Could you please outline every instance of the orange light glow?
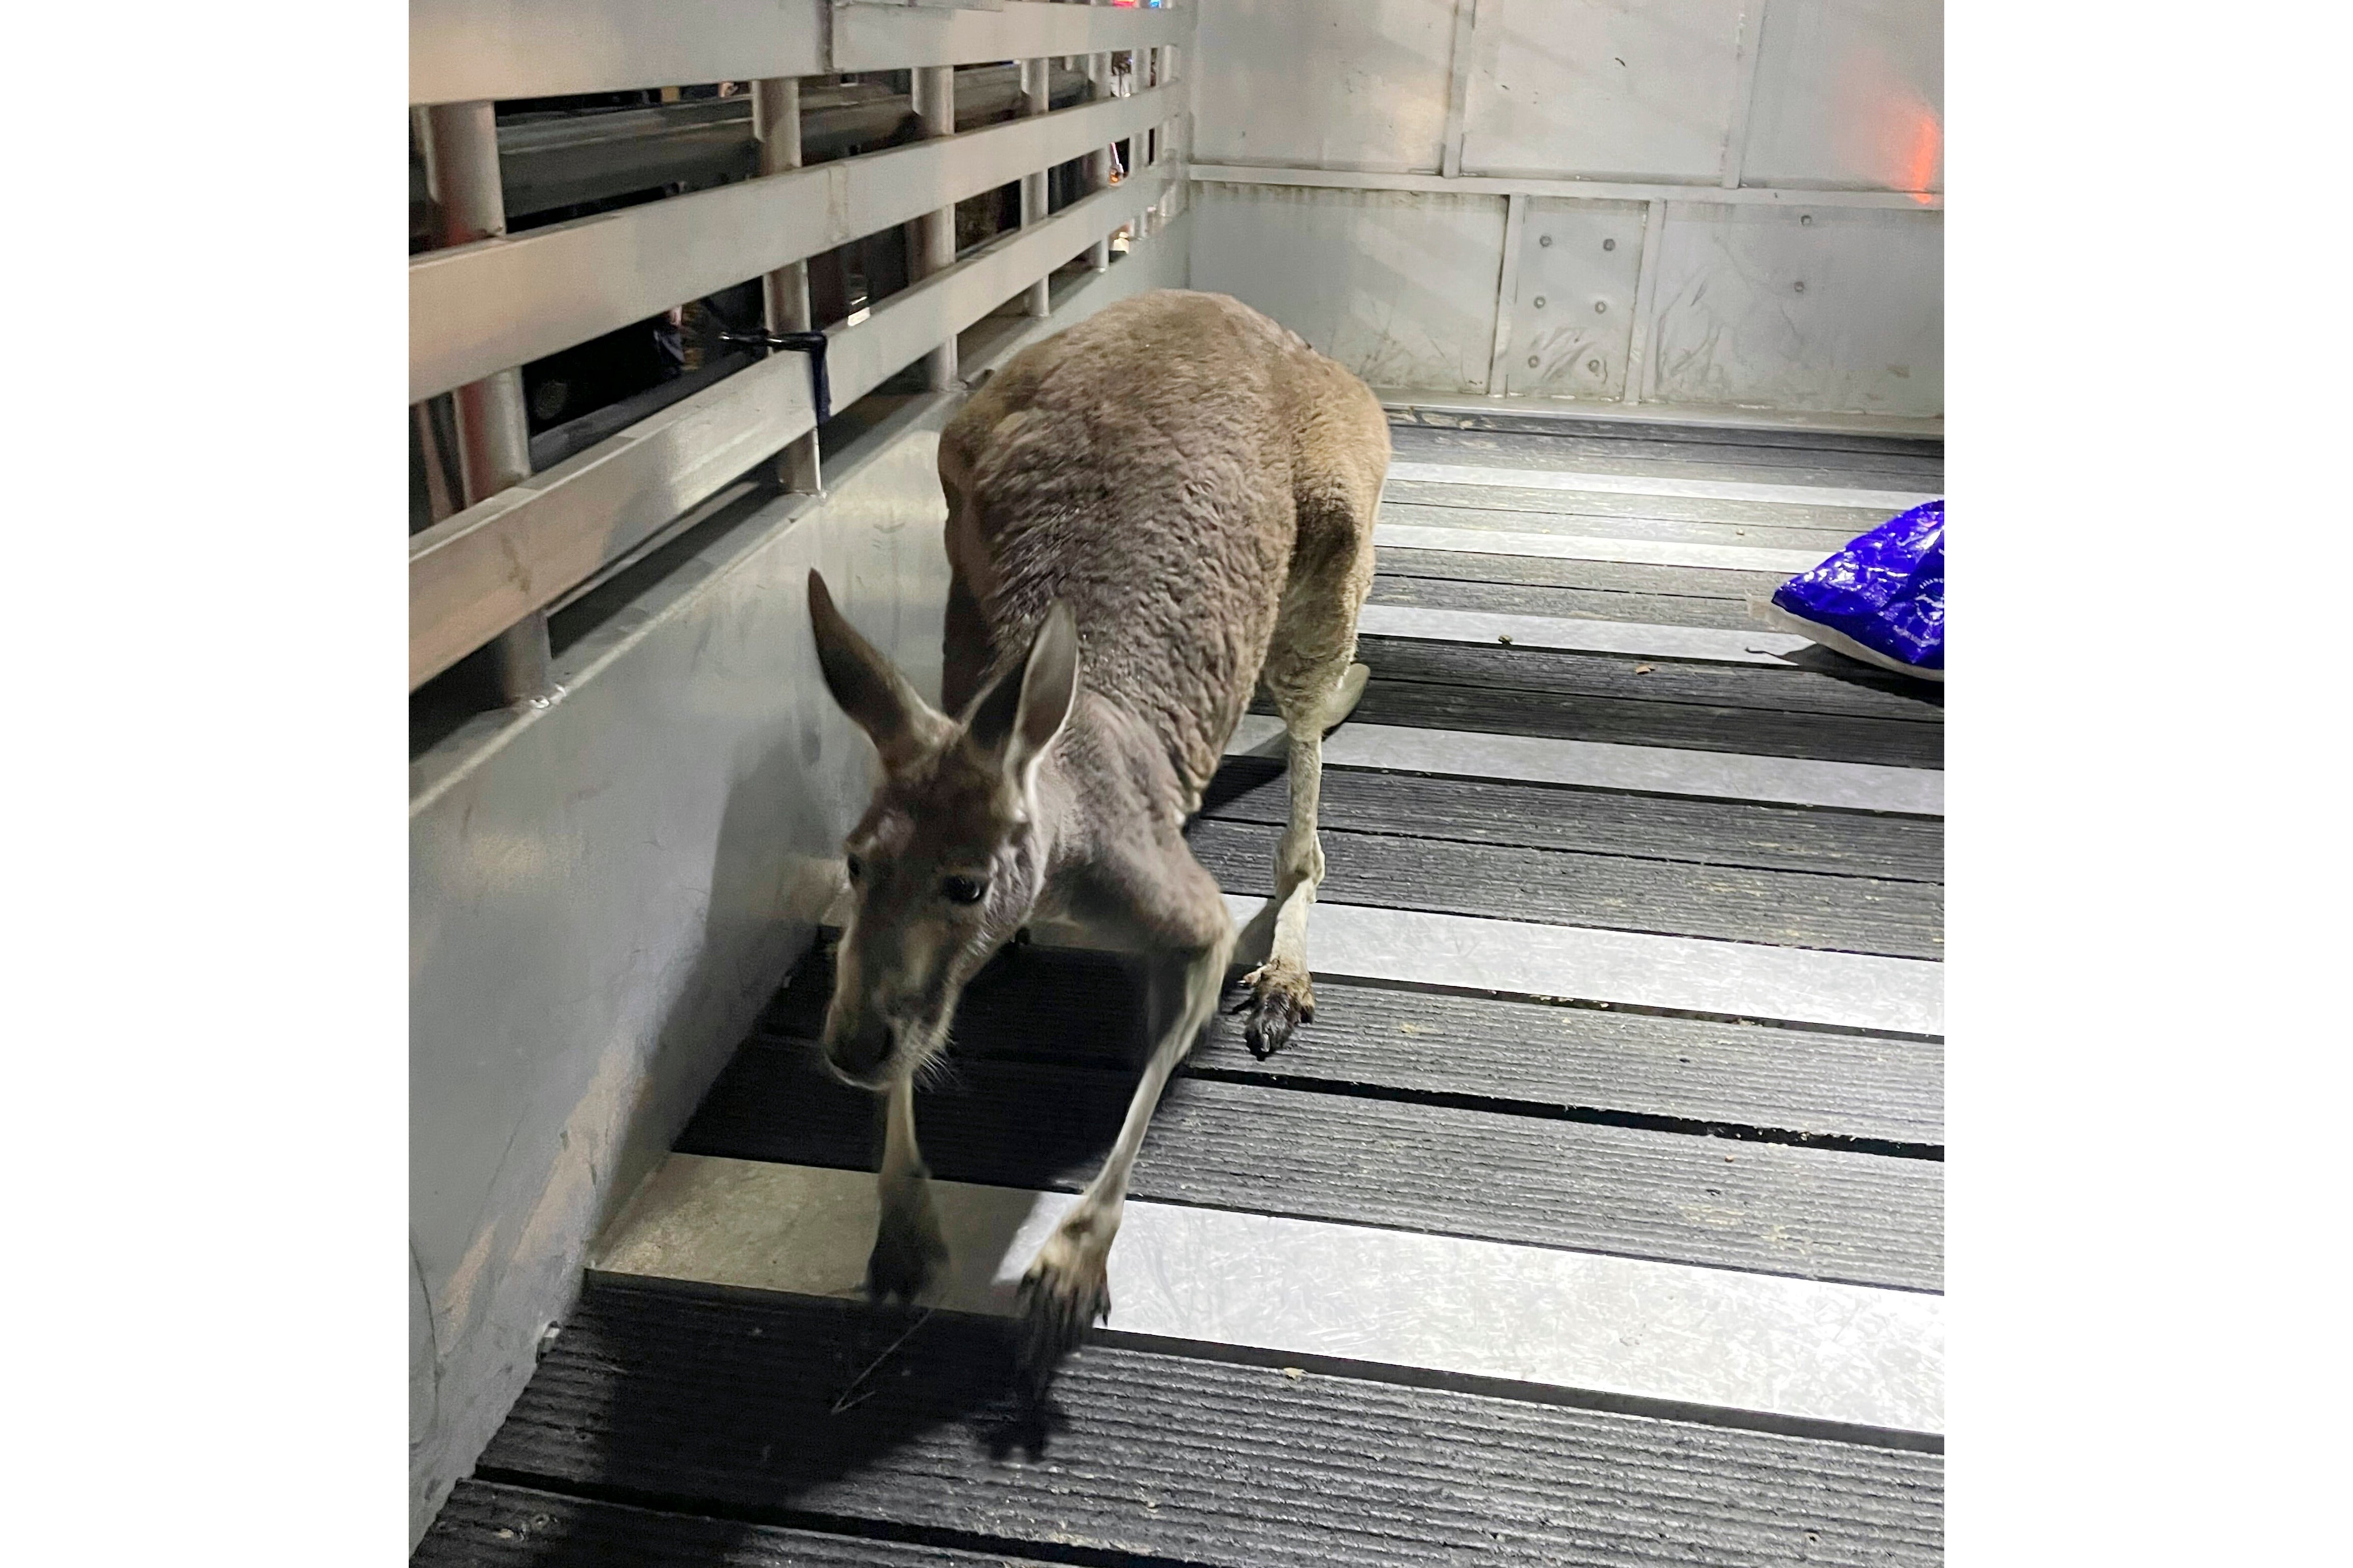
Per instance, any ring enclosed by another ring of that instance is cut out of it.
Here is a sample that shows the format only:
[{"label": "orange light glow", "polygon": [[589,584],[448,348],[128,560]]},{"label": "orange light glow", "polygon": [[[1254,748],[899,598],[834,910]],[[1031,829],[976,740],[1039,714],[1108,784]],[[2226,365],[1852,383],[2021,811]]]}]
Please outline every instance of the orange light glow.
[{"label": "orange light glow", "polygon": [[1939,116],[1924,105],[1915,106],[1907,156],[1905,163],[1905,188],[1911,192],[1915,202],[1926,206],[1935,200],[1928,188],[1941,172],[1942,129]]},{"label": "orange light glow", "polygon": [[1934,205],[1942,175],[1943,132],[1941,112],[1904,69],[1871,43],[1859,43],[1841,52],[1831,73],[1831,109],[1839,161],[1852,174],[1906,194],[1922,205]]}]

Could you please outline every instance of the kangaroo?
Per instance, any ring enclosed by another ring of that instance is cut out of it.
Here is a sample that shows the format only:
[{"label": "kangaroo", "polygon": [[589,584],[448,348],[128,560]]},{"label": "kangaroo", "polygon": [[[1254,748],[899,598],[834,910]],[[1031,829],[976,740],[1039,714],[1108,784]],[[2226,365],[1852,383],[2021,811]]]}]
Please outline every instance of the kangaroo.
[{"label": "kangaroo", "polygon": [[[1023,1365],[1042,1377],[1110,1310],[1106,1269],[1133,1164],[1165,1084],[1211,1017],[1239,944],[1248,963],[1246,1042],[1264,1058],[1314,1014],[1304,931],[1325,865],[1316,834],[1322,736],[1355,706],[1366,673],[1354,659],[1356,620],[1372,579],[1374,521],[1390,451],[1385,414],[1365,384],[1287,330],[1225,296],[1166,289],[1121,302],[1018,354],[945,426],[938,450],[951,573],[939,710],[843,619],[815,571],[807,590],[819,664],[831,695],[877,747],[882,781],[845,845],[853,910],[842,930],[822,1046],[836,1076],[884,1096],[885,1147],[868,1289],[878,1299],[917,1296],[946,1254],[914,1132],[913,1083],[943,1047],[962,987],[1002,944],[1033,921],[1073,920],[1145,956],[1155,1041],[1120,1131],[1101,1170],[1037,1256],[1020,1288]],[[1261,681],[1282,716],[1291,798],[1272,900],[1238,934],[1218,885],[1180,837]]]}]

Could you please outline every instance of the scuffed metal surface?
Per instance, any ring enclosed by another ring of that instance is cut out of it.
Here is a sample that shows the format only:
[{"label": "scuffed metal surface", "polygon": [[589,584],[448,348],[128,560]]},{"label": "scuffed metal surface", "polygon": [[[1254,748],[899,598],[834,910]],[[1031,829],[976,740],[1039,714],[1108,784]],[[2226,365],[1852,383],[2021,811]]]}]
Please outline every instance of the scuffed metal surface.
[{"label": "scuffed metal surface", "polygon": [[1346,0],[1341,4],[1303,4],[1299,0],[1229,0],[1202,9],[1193,57],[1208,64],[1195,79],[1196,156],[1200,162],[1391,172],[1437,172],[1447,120],[1454,18],[1451,0]]},{"label": "scuffed metal surface", "polygon": [[1205,183],[1197,189],[1192,277],[1197,289],[1232,295],[1274,318],[1372,384],[1482,391],[1486,384],[1493,341],[1493,308],[1503,249],[1505,205],[1502,197]]},{"label": "scuffed metal surface", "polygon": [[1736,101],[1743,17],[1755,0],[1680,0],[1672,5],[1624,4],[1624,0],[1482,0],[1478,19],[1478,48],[1470,81],[1463,152],[1464,173],[1692,181],[1713,179],[1721,169]]},{"label": "scuffed metal surface", "polygon": [[1662,401],[1915,416],[1942,414],[1944,359],[1942,213],[1827,207],[1789,211],[1672,202],[1664,231],[1651,338],[1653,383],[1645,395]]},{"label": "scuffed metal surface", "polygon": [[1747,184],[1933,192],[1944,190],[1943,0],[1774,0],[1764,22],[1744,176]]},{"label": "scuffed metal surface", "polygon": [[1624,394],[1643,239],[1646,204],[1531,198],[1523,226],[1509,338],[1504,360],[1504,391],[1509,395],[1616,399]]}]

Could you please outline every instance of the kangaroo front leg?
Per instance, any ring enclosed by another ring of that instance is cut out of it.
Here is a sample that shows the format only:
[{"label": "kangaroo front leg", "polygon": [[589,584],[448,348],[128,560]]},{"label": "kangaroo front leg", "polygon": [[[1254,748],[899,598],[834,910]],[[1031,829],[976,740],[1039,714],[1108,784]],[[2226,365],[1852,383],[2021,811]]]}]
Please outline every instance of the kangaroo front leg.
[{"label": "kangaroo front leg", "polygon": [[1244,1041],[1256,1058],[1265,1059],[1289,1042],[1298,1024],[1314,1019],[1314,999],[1304,948],[1308,916],[1326,868],[1316,829],[1320,793],[1322,714],[1317,712],[1289,721],[1289,821],[1278,848],[1276,889],[1267,909],[1271,911],[1272,933],[1266,961],[1243,978],[1252,994],[1241,1005],[1250,1012]]},{"label": "kangaroo front leg", "polygon": [[867,1280],[870,1296],[878,1300],[894,1298],[912,1300],[920,1295],[948,1253],[937,1219],[915,1135],[912,1075],[901,1075],[886,1092],[885,1149],[878,1184],[879,1216],[877,1235],[870,1258]]},{"label": "kangaroo front leg", "polygon": [[1233,946],[1233,931],[1219,908],[1219,931],[1207,946],[1182,955],[1177,1006],[1155,1045],[1129,1106],[1118,1137],[1101,1171],[1042,1247],[1022,1282],[1019,1299],[1026,1324],[1022,1360],[1035,1387],[1042,1388],[1060,1359],[1076,1347],[1090,1326],[1111,1311],[1106,1263],[1122,1218],[1131,1170],[1166,1081],[1208,1021],[1221,989]]}]

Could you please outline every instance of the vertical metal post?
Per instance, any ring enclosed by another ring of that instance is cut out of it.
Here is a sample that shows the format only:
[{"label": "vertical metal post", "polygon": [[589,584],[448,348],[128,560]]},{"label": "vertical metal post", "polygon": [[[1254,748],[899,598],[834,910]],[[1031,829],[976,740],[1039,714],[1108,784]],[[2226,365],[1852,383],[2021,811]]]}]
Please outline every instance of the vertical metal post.
[{"label": "vertical metal post", "polygon": [[1506,196],[1506,219],[1497,291],[1490,364],[1485,391],[1491,396],[1504,395],[1508,386],[1507,360],[1513,332],[1520,263],[1530,198],[1522,193],[1514,193]]},{"label": "vertical metal post", "polygon": [[[754,83],[753,121],[759,150],[758,174],[765,176],[799,168],[803,163],[797,78],[765,79]],[[764,276],[765,324],[770,332],[803,331],[812,325],[807,262],[797,260]],[[813,430],[787,445],[777,457],[776,479],[789,491],[817,494],[821,489],[818,433]]]},{"label": "vertical metal post", "polygon": [[[1161,156],[1176,161],[1176,179],[1161,200],[1166,204],[1165,218],[1171,221],[1184,210],[1187,174],[1183,165],[1189,154],[1187,133],[1189,128],[1189,109],[1180,109],[1165,122]],[[1181,46],[1171,45],[1162,47],[1162,81],[1171,85],[1186,80],[1181,68]]]},{"label": "vertical metal post", "polygon": [[1448,105],[1441,154],[1441,176],[1451,179],[1461,175],[1469,91],[1477,49],[1478,0],[1455,0]]},{"label": "vertical metal post", "polygon": [[1654,200],[1648,204],[1634,306],[1634,312],[1622,402],[1639,405],[1648,394],[1646,384],[1651,376],[1652,321],[1668,207],[1665,200]]},{"label": "vertical metal post", "polygon": [[[955,128],[954,67],[931,67],[913,70],[913,102],[923,136],[928,140],[954,135]],[[953,204],[926,214],[918,222],[918,245],[913,275],[917,279],[932,276],[954,265],[955,254],[955,208]],[[957,369],[955,340],[952,336],[925,357],[926,384],[934,391],[946,390],[955,384]]]},{"label": "vertical metal post", "polygon": [[1767,10],[1766,0],[1757,0],[1756,4],[1743,7],[1736,57],[1736,87],[1721,166],[1720,185],[1727,190],[1741,187],[1761,50],[1761,35]]},{"label": "vertical metal post", "polygon": [[[1134,90],[1139,94],[1150,91],[1157,83],[1160,52],[1156,47],[1135,51],[1133,58]],[[1159,132],[1157,126],[1145,128],[1132,142],[1137,174],[1151,169],[1157,162],[1159,147]],[[1133,241],[1140,242],[1149,237],[1153,228],[1154,214],[1149,207],[1138,212],[1132,229]]]},{"label": "vertical metal post", "polygon": [[[501,235],[506,231],[493,104],[485,100],[433,106],[424,113],[427,189],[434,206],[435,243],[446,247]],[[454,400],[464,505],[472,506],[531,475],[527,421],[520,369],[511,368],[455,390]],[[501,699],[511,703],[543,695],[549,688],[550,648],[545,614],[535,612],[492,641],[492,657]]]},{"label": "vertical metal post", "polygon": [[[1111,54],[1098,51],[1086,57],[1086,71],[1090,85],[1089,100],[1099,100],[1112,97]],[[1104,146],[1089,153],[1086,165],[1087,186],[1091,193],[1110,188],[1111,148]],[[1097,273],[1107,271],[1110,265],[1110,245],[1108,237],[1094,243],[1089,249],[1089,263]],[[1090,4],[1101,4],[1103,0],[1086,0]]]},{"label": "vertical metal post", "polygon": [[[1019,66],[1023,116],[1033,117],[1047,114],[1050,100],[1051,60],[1045,58],[1024,60]],[[1049,204],[1047,172],[1042,169],[1024,177],[1020,186],[1020,224],[1025,228],[1046,218]],[[1044,318],[1050,312],[1050,294],[1049,279],[1041,278],[1028,289],[1025,302],[1026,314],[1034,318]]]}]

